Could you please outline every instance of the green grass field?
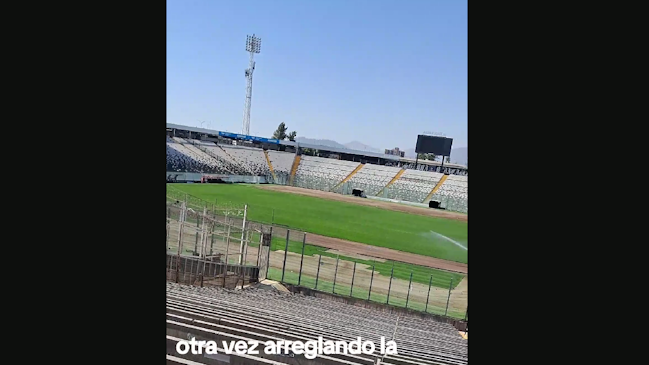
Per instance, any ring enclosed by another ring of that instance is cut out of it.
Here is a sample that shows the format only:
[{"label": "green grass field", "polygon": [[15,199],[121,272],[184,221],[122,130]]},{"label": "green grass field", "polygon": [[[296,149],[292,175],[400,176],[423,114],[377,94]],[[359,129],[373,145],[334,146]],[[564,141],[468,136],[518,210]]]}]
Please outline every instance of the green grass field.
[{"label": "green grass field", "polygon": [[240,204],[248,204],[248,218],[254,221],[278,224],[313,233],[407,252],[459,262],[467,263],[467,251],[441,236],[449,238],[468,249],[468,240],[467,223],[454,220],[422,216],[312,197],[260,189],[257,185],[227,184],[171,184],[177,189],[209,202]]}]

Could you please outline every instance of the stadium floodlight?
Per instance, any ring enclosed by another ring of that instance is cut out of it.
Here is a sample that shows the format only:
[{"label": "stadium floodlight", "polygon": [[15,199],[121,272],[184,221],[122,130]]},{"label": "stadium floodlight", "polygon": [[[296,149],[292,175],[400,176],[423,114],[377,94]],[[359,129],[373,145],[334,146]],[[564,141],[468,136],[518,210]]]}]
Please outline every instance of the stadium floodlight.
[{"label": "stadium floodlight", "polygon": [[253,34],[252,36],[247,35],[246,46],[246,51],[254,53],[260,53],[261,41],[261,39],[257,37]]},{"label": "stadium floodlight", "polygon": [[248,35],[246,39],[246,51],[250,53],[249,66],[245,71],[245,75],[247,83],[246,96],[244,107],[244,111],[242,127],[242,134],[249,135],[250,123],[251,100],[252,94],[252,79],[254,68],[255,70],[254,53],[259,54],[261,46],[261,38],[256,37],[254,33],[252,36]]}]

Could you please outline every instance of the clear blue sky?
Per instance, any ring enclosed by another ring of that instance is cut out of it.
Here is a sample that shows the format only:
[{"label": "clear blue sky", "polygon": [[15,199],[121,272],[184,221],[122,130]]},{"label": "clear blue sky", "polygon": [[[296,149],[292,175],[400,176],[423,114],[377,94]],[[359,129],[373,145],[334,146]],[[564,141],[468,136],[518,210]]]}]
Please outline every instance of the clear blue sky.
[{"label": "clear blue sky", "polygon": [[344,143],[356,140],[376,148],[414,148],[417,135],[425,131],[441,132],[454,139],[453,147],[467,147],[467,30],[467,0],[329,0],[325,1],[305,0],[167,0],[167,122],[186,125],[207,127],[241,133],[246,83],[244,73],[249,57],[245,49],[246,35],[254,33],[262,39],[261,53],[255,57],[257,63],[254,75],[250,134],[269,138],[280,122],[285,122],[289,130],[297,130],[298,136],[333,140]]}]

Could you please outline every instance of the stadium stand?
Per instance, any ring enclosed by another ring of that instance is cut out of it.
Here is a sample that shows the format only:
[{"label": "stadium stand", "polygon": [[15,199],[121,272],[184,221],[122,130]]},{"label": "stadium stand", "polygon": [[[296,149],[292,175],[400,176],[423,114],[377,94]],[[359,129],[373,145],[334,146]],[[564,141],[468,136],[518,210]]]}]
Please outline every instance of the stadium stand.
[{"label": "stadium stand", "polygon": [[191,170],[195,170],[197,169],[193,166],[198,163],[189,157],[170,147],[169,143],[167,143],[166,150],[166,159],[167,171],[181,171],[186,170],[191,167]]},{"label": "stadium stand", "polygon": [[450,209],[463,212],[468,212],[468,176],[452,175],[448,175],[448,177],[444,183],[440,187],[438,191],[434,194],[432,198],[446,203]]},{"label": "stadium stand", "polygon": [[[450,174],[444,182],[443,173],[395,167],[328,158],[303,155],[296,158],[295,153],[267,150],[268,159],[261,148],[216,143],[209,141],[167,136],[167,171],[254,176],[264,176],[278,184],[288,184],[299,187],[348,194],[354,189],[362,189],[367,195],[404,201],[427,204],[430,200],[440,201],[443,208],[468,213],[468,175]],[[296,168],[294,178],[291,174],[294,163]],[[274,171],[270,171],[268,161],[270,161]]]},{"label": "stadium stand", "polygon": [[276,184],[286,185],[289,182],[291,169],[296,156],[295,153],[277,151],[271,150],[267,151],[269,161],[274,169],[273,178]]},{"label": "stadium stand", "polygon": [[[361,189],[368,195],[377,195],[390,181],[400,170],[399,168],[379,165],[370,164],[368,163],[361,169],[348,181],[348,185],[353,189]],[[342,188],[341,186],[336,192]]]},{"label": "stadium stand", "polygon": [[215,158],[223,162],[223,164],[227,166],[231,173],[235,175],[253,175],[252,169],[244,163],[242,163],[233,158],[222,146],[218,145],[212,145],[208,146],[202,146],[205,152],[209,154]]},{"label": "stadium stand", "polygon": [[341,160],[317,157],[303,155],[294,180],[295,186],[326,191],[330,191],[333,188],[352,172],[359,164],[359,162]]},{"label": "stadium stand", "polygon": [[392,199],[402,200],[421,203],[442,177],[442,173],[414,170],[407,169],[399,179],[394,182],[391,186],[384,191],[387,195],[386,197]]},{"label": "stadium stand", "polygon": [[[468,363],[468,343],[452,325],[427,318],[405,314],[397,315],[376,309],[364,308],[322,298],[284,293],[252,287],[241,290],[230,290],[217,287],[201,288],[168,282],[166,299],[168,355],[179,357],[183,356],[172,352],[174,342],[193,336],[202,340],[239,340],[276,341],[280,339],[302,341],[317,340],[320,335],[326,340],[351,342],[359,337],[379,345],[381,335],[387,340],[395,339],[398,355],[385,355],[380,363],[399,365],[428,364],[462,365]],[[375,364],[376,354],[350,354],[318,355],[323,364]],[[270,360],[268,354],[263,362],[259,354],[258,360],[265,363]],[[294,354],[295,360],[300,361],[302,355]],[[282,362],[279,355],[273,359]]]},{"label": "stadium stand", "polygon": [[202,140],[195,140],[194,139],[190,140],[190,142],[196,145],[209,146],[215,146],[216,144],[215,142]]},{"label": "stadium stand", "polygon": [[275,170],[275,171],[282,172],[286,174],[290,173],[291,168],[295,155],[294,153],[283,152],[270,150],[268,152],[269,158]]},{"label": "stadium stand", "polygon": [[196,172],[202,173],[223,174],[236,174],[237,170],[236,166],[233,166],[227,162],[209,153],[204,145],[194,140],[185,140],[178,137],[167,138],[167,167],[168,171]]},{"label": "stadium stand", "polygon": [[435,186],[427,196],[424,200],[424,202],[430,201],[432,197],[439,189],[441,187],[448,177],[448,175],[443,175],[440,180],[439,180]]},{"label": "stadium stand", "polygon": [[[169,166],[170,152],[175,162],[176,169],[170,171],[200,172],[203,173],[226,174],[247,174],[241,167],[234,164],[225,159],[210,153],[207,146],[199,144],[195,144],[196,140],[187,141],[178,137],[174,137],[172,142],[167,141],[167,161]],[[177,156],[179,154],[186,157]],[[170,148],[174,151],[169,152]]]},{"label": "stadium stand", "polygon": [[221,147],[234,163],[241,166],[244,166],[251,171],[253,176],[267,176],[271,174],[262,149],[256,148],[236,146],[221,146]]},{"label": "stadium stand", "polygon": [[195,172],[214,173],[220,170],[214,165],[213,161],[207,161],[204,157],[197,155],[180,144],[167,142],[166,150],[167,148],[167,170],[170,171]]}]

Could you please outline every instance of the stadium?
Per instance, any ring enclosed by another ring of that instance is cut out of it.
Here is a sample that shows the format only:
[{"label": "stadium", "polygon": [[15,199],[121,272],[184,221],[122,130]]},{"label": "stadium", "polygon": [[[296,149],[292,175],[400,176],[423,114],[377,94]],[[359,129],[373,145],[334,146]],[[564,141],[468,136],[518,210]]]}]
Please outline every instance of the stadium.
[{"label": "stadium", "polygon": [[[392,155],[300,143],[167,123],[166,129],[167,363],[200,364],[246,363],[297,364],[468,364],[468,167],[436,161],[419,161]],[[354,341],[358,336],[378,342],[379,336],[397,341],[398,355],[320,355],[312,360],[302,354],[260,355],[178,355],[176,345],[190,338],[219,341],[248,340],[311,340],[321,336],[331,340]]]}]

